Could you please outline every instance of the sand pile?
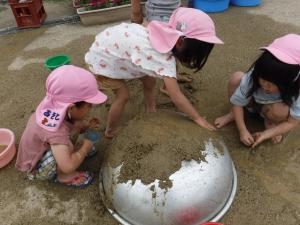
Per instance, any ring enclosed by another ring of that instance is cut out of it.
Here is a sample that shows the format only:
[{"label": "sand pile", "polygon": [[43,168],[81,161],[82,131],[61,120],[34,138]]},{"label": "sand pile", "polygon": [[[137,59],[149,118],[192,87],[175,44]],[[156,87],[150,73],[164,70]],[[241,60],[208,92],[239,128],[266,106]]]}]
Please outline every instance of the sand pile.
[{"label": "sand pile", "polygon": [[171,188],[172,182],[167,178],[176,171],[180,169],[182,160],[194,160],[198,161],[205,160],[204,148],[207,141],[211,138],[216,141],[219,137],[215,134],[207,131],[197,125],[185,117],[175,112],[162,110],[156,113],[139,115],[130,121],[128,123],[113,141],[107,150],[108,154],[107,159],[108,164],[115,168],[123,163],[118,181],[120,183],[126,183],[129,179],[134,183],[136,179],[140,179],[145,184],[150,184],[156,179],[160,180],[160,188]]}]

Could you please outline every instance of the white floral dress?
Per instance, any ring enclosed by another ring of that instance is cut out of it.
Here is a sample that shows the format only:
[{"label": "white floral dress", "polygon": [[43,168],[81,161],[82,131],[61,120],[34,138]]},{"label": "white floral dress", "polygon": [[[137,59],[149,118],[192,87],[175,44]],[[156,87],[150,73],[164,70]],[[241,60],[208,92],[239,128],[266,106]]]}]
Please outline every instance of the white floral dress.
[{"label": "white floral dress", "polygon": [[121,23],[121,24],[111,27],[105,30],[97,35],[94,42],[85,56],[85,60],[91,71],[96,75],[100,75],[115,79],[134,79],[142,77],[146,75],[154,77],[160,77],[167,76],[176,78],[176,62],[174,57],[171,52],[169,53],[159,53],[151,46],[149,38],[148,30],[144,27],[138,24],[133,24]]}]

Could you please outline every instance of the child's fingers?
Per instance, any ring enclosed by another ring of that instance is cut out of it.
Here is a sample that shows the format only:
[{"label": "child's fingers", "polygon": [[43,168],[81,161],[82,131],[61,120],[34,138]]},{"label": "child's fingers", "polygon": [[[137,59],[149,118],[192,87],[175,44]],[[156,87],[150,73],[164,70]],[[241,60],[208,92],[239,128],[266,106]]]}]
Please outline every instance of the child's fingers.
[{"label": "child's fingers", "polygon": [[250,135],[249,139],[251,144],[253,144],[255,141],[252,135]]},{"label": "child's fingers", "polygon": [[254,148],[264,141],[264,140],[261,135],[260,133],[260,136],[257,138],[256,139],[254,143],[253,143],[251,147]]},{"label": "child's fingers", "polygon": [[252,144],[251,148],[255,148],[259,143],[260,145],[260,141],[258,140],[256,141]]},{"label": "child's fingers", "polygon": [[216,129],[214,126],[208,123],[205,128],[206,128],[211,131],[215,131]]},{"label": "child's fingers", "polygon": [[246,140],[242,140],[242,141],[246,146],[250,146],[251,144],[249,140],[245,139]]},{"label": "child's fingers", "polygon": [[214,123],[216,128],[221,128],[221,124],[217,121],[214,122],[216,123]]},{"label": "child's fingers", "polygon": [[247,146],[250,146],[255,142],[252,136],[248,137],[247,137],[243,139],[242,138],[242,142]]},{"label": "child's fingers", "polygon": [[99,126],[100,122],[100,120],[96,118],[92,118],[89,122],[90,129],[91,128],[97,128]]},{"label": "child's fingers", "polygon": [[93,118],[89,121],[90,125],[91,123],[95,124],[93,123],[99,124],[100,122],[100,120],[99,119],[94,117],[95,118]]}]

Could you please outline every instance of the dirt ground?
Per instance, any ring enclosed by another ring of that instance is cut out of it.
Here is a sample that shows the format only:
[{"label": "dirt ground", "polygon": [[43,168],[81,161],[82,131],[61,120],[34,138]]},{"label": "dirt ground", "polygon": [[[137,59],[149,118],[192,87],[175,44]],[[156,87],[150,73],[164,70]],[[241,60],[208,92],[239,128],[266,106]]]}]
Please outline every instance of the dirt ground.
[{"label": "dirt ground", "polygon": [[[238,191],[232,206],[221,222],[228,225],[300,225],[300,127],[288,135],[280,145],[274,145],[268,142],[251,151],[240,143],[236,127],[232,124],[216,132],[225,140],[236,167],[238,175]],[[268,44],[275,38],[288,33],[300,33],[300,13],[300,3],[296,0],[291,0],[288,7],[284,1],[277,1],[265,0],[261,7],[248,9],[244,8],[232,7],[226,12],[210,15],[215,22],[218,35],[226,44],[215,46],[204,69],[198,73],[193,75],[194,81],[189,85],[181,85],[184,92],[191,100],[201,115],[205,115],[209,121],[213,122],[216,117],[226,113],[229,109],[229,104],[226,97],[226,86],[230,73],[239,70],[246,71],[259,52],[258,47]],[[97,26],[85,27],[79,23],[45,27],[16,33],[0,37],[1,54],[0,59],[0,127],[8,128],[14,131],[18,142],[30,115],[44,96],[44,85],[48,72],[43,65],[44,60],[50,55],[64,53],[71,56],[73,65],[84,66],[84,55],[94,39],[95,34],[102,30],[105,26]],[[1,182],[0,187],[0,224],[10,225],[58,225],[81,224],[85,225],[96,224],[111,225],[118,224],[106,210],[100,198],[98,186],[99,182],[98,177],[88,189],[76,190],[46,182],[32,182],[27,180],[24,175],[14,168],[14,161],[0,171]],[[144,114],[142,90],[138,82],[129,82],[131,97],[123,117],[123,126],[138,114]],[[103,140],[100,144],[100,151],[96,157],[86,161],[81,168],[90,170],[98,174],[108,142]],[[175,109],[168,98],[157,91],[157,101],[159,109]],[[112,100],[112,97],[106,105],[97,108],[91,113],[103,120],[102,129],[104,126],[107,110]],[[248,120],[252,130],[261,129],[261,124],[254,120]],[[189,131],[182,130],[182,135]]]}]

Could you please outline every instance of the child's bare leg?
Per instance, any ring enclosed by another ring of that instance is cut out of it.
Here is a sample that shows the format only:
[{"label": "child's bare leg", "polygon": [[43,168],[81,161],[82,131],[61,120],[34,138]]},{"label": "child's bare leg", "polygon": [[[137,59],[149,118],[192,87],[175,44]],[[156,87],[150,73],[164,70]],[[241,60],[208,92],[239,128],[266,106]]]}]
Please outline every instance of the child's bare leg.
[{"label": "child's bare leg", "polygon": [[[264,120],[265,128],[268,129],[273,127],[286,120],[288,120],[287,119],[289,115],[289,108],[285,103],[279,102],[281,103],[277,103],[265,105],[262,108],[262,114],[263,114],[265,118]],[[275,143],[276,144],[281,142],[283,138],[283,135],[279,135],[272,138],[273,143]]]},{"label": "child's bare leg", "polygon": [[131,21],[134,23],[142,24],[143,23],[143,19],[141,7],[140,0],[132,0],[131,3]]},{"label": "child's bare leg", "polygon": [[124,85],[117,89],[113,90],[115,94],[115,99],[111,106],[108,114],[106,131],[105,132],[105,136],[108,138],[112,138],[115,134],[119,125],[122,113],[129,98],[129,92],[125,84]]},{"label": "child's bare leg", "polygon": [[140,79],[143,85],[144,97],[145,102],[146,112],[156,112],[155,94],[155,86],[156,82],[155,78],[149,76],[145,76]]},{"label": "child's bare leg", "polygon": [[[244,73],[239,71],[240,72],[236,72],[233,74],[231,76],[228,83],[228,100],[232,96],[236,89],[239,85]],[[217,128],[221,128],[231,122],[234,121],[234,116],[232,111],[228,112],[228,113],[222,116],[217,118],[214,123]]]}]

